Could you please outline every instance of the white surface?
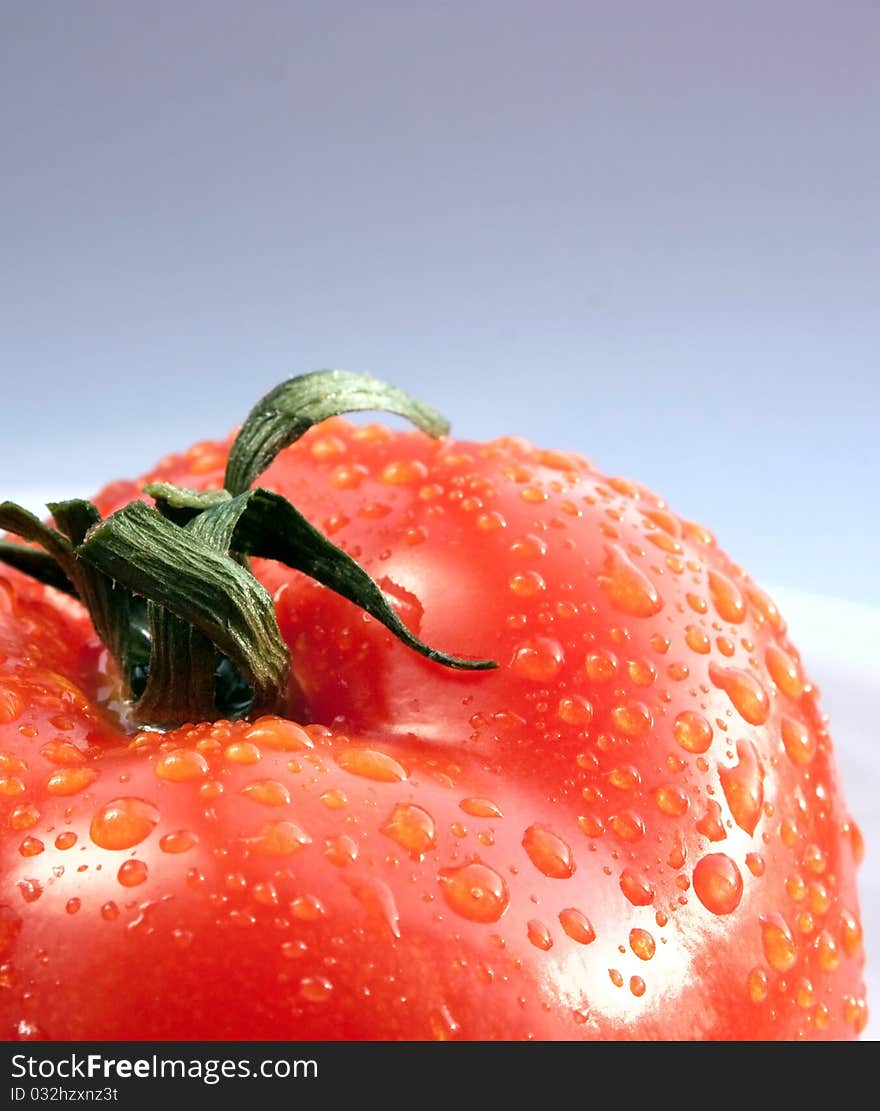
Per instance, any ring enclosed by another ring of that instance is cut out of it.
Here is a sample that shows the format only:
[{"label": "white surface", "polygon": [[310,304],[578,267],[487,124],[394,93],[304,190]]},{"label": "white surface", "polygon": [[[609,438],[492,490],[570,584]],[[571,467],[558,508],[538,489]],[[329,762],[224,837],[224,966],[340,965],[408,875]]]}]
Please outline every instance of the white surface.
[{"label": "white surface", "polygon": [[[815,596],[771,585],[767,587],[788,623],[791,638],[801,654],[806,674],[819,687],[823,709],[830,716],[830,725],[849,810],[864,835],[866,854],[860,877],[861,909],[868,963],[867,974],[867,995],[870,1018],[863,1038],[880,1041],[880,804],[880,709],[880,610],[829,597]],[[12,498],[42,516],[46,513],[43,494],[34,491]]]}]

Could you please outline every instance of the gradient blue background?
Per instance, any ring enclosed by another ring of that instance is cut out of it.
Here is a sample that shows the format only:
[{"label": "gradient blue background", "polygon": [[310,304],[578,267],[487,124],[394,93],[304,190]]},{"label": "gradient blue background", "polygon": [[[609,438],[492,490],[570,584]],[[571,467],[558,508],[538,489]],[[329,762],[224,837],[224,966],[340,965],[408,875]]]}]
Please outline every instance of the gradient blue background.
[{"label": "gradient blue background", "polygon": [[[642,479],[684,514],[712,526],[725,548],[777,594],[830,710],[849,798],[870,846],[861,884],[869,951],[880,947],[880,826],[876,696],[880,686],[880,599],[877,423],[880,412],[880,6],[873,0],[601,3],[522,0],[315,2],[196,0],[0,0],[0,496],[86,496],[111,477],[140,475],[163,453],[230,430],[260,394],[288,375],[327,365],[374,372],[442,409],[463,438],[510,432],[587,454],[606,470]],[[869,1000],[880,997],[876,963],[869,968]]]},{"label": "gradient blue background", "polygon": [[0,245],[0,361],[5,415],[0,458],[3,489],[86,494],[112,476],[139,474],[165,451],[229,430],[264,390],[292,373],[329,365],[374,372],[438,406],[465,438],[515,431],[544,445],[578,449],[607,470],[644,479],[680,511],[713,527],[724,546],[761,581],[880,605],[877,547],[880,143],[880,8],[873,2],[648,3],[484,2],[257,3],[4,0],[0,22]]}]

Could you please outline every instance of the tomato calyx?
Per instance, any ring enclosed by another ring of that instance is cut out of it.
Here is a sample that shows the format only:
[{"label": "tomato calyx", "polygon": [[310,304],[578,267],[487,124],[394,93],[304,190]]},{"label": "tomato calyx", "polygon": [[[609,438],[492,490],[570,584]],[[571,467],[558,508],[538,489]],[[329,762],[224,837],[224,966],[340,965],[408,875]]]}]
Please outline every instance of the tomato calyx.
[{"label": "tomato calyx", "polygon": [[249,556],[278,561],[311,577],[369,613],[412,650],[441,665],[463,671],[497,668],[495,661],[454,656],[425,644],[402,622],[376,582],[349,555],[328,540],[285,497],[252,484],[280,452],[315,424],[344,412],[382,409],[405,417],[430,436],[444,435],[449,425],[439,414],[393,387],[367,376],[340,371],[317,371],[282,382],[254,407],[232,444],[223,489],[200,491],[154,482],[143,489],[156,505],[134,500],[104,520],[93,503],[78,499],[48,504],[56,528],[11,501],[0,504],[0,525],[29,543],[0,540],[0,559],[46,584],[78,598],[88,611],[96,632],[116,662],[131,723],[168,728],[184,723],[251,714],[284,713],[291,696],[291,656],[278,626],[272,597],[249,569]]}]

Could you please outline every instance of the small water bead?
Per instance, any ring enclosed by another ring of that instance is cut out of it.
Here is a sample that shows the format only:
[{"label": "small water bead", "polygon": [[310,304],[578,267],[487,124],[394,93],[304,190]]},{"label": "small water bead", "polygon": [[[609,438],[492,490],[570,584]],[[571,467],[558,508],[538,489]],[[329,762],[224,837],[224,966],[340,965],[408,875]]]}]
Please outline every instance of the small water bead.
[{"label": "small water bead", "polygon": [[831,895],[824,883],[816,880],[810,882],[807,886],[807,895],[810,908],[815,914],[823,915],[830,909],[831,903]]},{"label": "small water bead", "polygon": [[522,843],[530,859],[537,869],[550,878],[564,879],[572,876],[576,867],[570,846],[564,840],[547,828],[539,825],[533,825],[526,830]]},{"label": "small water bead", "polygon": [[654,938],[649,931],[639,928],[634,928],[630,931],[629,938],[630,947],[635,955],[640,959],[644,961],[648,961],[652,959],[656,950],[656,943]]},{"label": "small water bead", "polygon": [[686,593],[686,600],[690,608],[695,612],[702,615],[708,613],[708,604],[705,598],[699,595],[692,593]]},{"label": "small water bead", "polygon": [[683,711],[676,716],[673,726],[673,731],[676,741],[682,748],[691,753],[698,754],[706,752],[711,745],[713,736],[712,726],[704,716],[695,711]]},{"label": "small water bead", "polygon": [[722,812],[719,803],[713,799],[709,799],[703,815],[696,823],[696,830],[713,842],[724,840],[727,834],[722,818]]},{"label": "small water bead", "polygon": [[783,716],[781,720],[781,738],[787,755],[792,762],[799,766],[806,766],[811,762],[815,755],[817,748],[817,742],[816,738],[806,725],[787,716]]},{"label": "small water bead", "polygon": [[716,644],[719,651],[723,655],[730,658],[735,654],[736,650],[735,642],[730,638],[720,634],[716,639]]},{"label": "small water bead", "polygon": [[613,985],[619,988],[623,986],[624,978],[620,971],[612,968],[608,970],[609,972],[609,977]]},{"label": "small water bead", "polygon": [[301,997],[312,1003],[323,1003],[329,998],[333,990],[332,982],[323,976],[310,976],[301,979],[299,989]]},{"label": "small water bead", "polygon": [[643,702],[633,701],[628,703],[614,707],[611,712],[611,718],[614,729],[628,737],[638,737],[643,736],[649,732],[653,725],[653,717],[649,708]]},{"label": "small water bead", "polygon": [[93,816],[90,825],[90,836],[93,842],[101,848],[113,851],[118,851],[133,847],[146,839],[152,832],[159,820],[159,812],[157,807],[143,799],[134,797],[123,797],[115,799],[101,807]]},{"label": "small water bead", "polygon": [[0,725],[14,723],[23,713],[26,705],[18,692],[6,686],[0,686]]},{"label": "small water bead", "polygon": [[314,748],[314,742],[305,730],[293,722],[283,719],[271,717],[259,718],[250,728],[245,735],[247,741],[256,745],[276,751],[301,751]]},{"label": "small water bead", "polygon": [[863,942],[863,936],[861,924],[856,916],[848,910],[844,910],[840,917],[841,939],[844,951],[848,957],[852,957],[858,954],[861,950]]},{"label": "small water bead", "polygon": [[737,825],[749,834],[753,834],[763,811],[763,768],[754,745],[748,740],[742,739],[737,741],[736,748],[738,763],[734,768],[719,768],[719,778],[732,816]]},{"label": "small water bead", "polygon": [[30,836],[23,839],[19,846],[19,853],[25,857],[32,857],[41,854],[45,848],[44,844],[40,839]]},{"label": "small water bead", "polygon": [[748,724],[761,725],[765,723],[769,715],[770,705],[768,695],[755,676],[749,672],[737,668],[720,666],[712,662],[709,667],[709,678],[715,686],[725,691],[734,707]]},{"label": "small water bead", "polygon": [[66,768],[55,772],[49,777],[46,787],[47,791],[50,795],[63,797],[75,795],[90,786],[98,777],[98,771],[88,767],[78,767],[76,768]]},{"label": "small water bead", "polygon": [[480,862],[476,861],[455,868],[443,869],[438,876],[444,899],[451,908],[463,917],[473,922],[484,923],[496,922],[502,917],[509,903],[509,894],[505,881],[497,872]]},{"label": "small water bead", "polygon": [[321,802],[329,809],[334,810],[344,809],[348,804],[348,798],[344,791],[337,789],[332,789],[322,793],[319,797]]},{"label": "small water bead", "polygon": [[316,921],[326,917],[327,911],[318,897],[311,894],[296,896],[289,904],[289,910],[293,918],[302,921]]},{"label": "small water bead", "polygon": [[598,838],[604,834],[605,828],[602,818],[596,815],[583,815],[578,817],[577,821],[579,827],[584,834],[591,838]]},{"label": "small water bead", "polygon": [[329,481],[334,488],[348,490],[357,489],[369,473],[368,469],[359,463],[351,464],[343,463],[334,467],[329,477]]},{"label": "small water bead", "polygon": [[616,656],[611,652],[600,650],[589,653],[585,662],[585,668],[588,678],[595,683],[605,683],[611,681],[618,673],[618,661]]},{"label": "small water bead", "polygon": [[138,886],[146,881],[148,877],[148,869],[146,864],[142,861],[134,859],[128,859],[119,867],[117,874],[117,880],[122,886],[131,887]]},{"label": "small water bead", "polygon": [[165,834],[160,838],[159,845],[161,851],[171,854],[179,854],[190,850],[198,844],[198,838],[196,834],[188,830],[182,829]]},{"label": "small water bead", "polygon": [[402,847],[416,859],[421,859],[425,854],[436,846],[437,838],[436,825],[432,816],[424,809],[413,804],[398,804],[394,808],[389,819],[381,828],[384,833]]},{"label": "small water bead", "polygon": [[242,788],[241,793],[252,800],[265,806],[276,807],[281,807],[289,805],[291,800],[290,792],[286,785],[279,781],[270,779],[256,780]]},{"label": "small water bead", "polygon": [[580,695],[568,695],[559,700],[557,711],[558,718],[569,725],[585,727],[591,723],[594,712],[593,707],[589,700]]},{"label": "small water bead", "polygon": [[771,677],[778,688],[791,699],[796,700],[800,698],[804,689],[797,662],[791,656],[776,645],[771,644],[768,648],[766,654],[767,667]]},{"label": "small water bead", "polygon": [[391,485],[410,485],[417,482],[422,483],[428,474],[428,469],[425,463],[419,459],[406,459],[390,462],[384,467],[379,476],[381,482]]},{"label": "small water bead", "polygon": [[782,916],[778,912],[764,916],[760,920],[763,946],[765,957],[772,968],[779,972],[787,972],[793,967],[797,959],[797,944],[790,928]]},{"label": "small water bead", "polygon": [[610,826],[614,833],[623,840],[629,843],[634,843],[643,839],[646,832],[644,820],[635,811],[627,810],[611,817]]},{"label": "small water bead", "polygon": [[566,935],[578,944],[587,945],[592,943],[596,937],[595,931],[590,921],[584,913],[576,908],[569,907],[562,910],[559,914],[559,920]]},{"label": "small water bead", "polygon": [[552,937],[547,927],[541,922],[535,919],[531,919],[527,925],[527,936],[532,945],[543,951],[547,951],[552,947],[553,943]]},{"label": "small water bead", "polygon": [[0,796],[14,797],[25,793],[27,789],[24,780],[17,776],[0,775]]},{"label": "small water bead", "polygon": [[747,982],[749,997],[753,1003],[761,1003],[766,999],[769,993],[769,981],[767,973],[764,969],[756,967],[750,971]]},{"label": "small water bead", "polygon": [[741,874],[735,862],[728,855],[721,853],[704,855],[696,864],[693,874],[693,887],[698,898],[705,908],[715,915],[723,916],[731,913],[738,907],[742,897],[744,888]]},{"label": "small water bead", "polygon": [[464,798],[459,804],[460,808],[467,814],[474,817],[493,818],[502,818],[503,814],[500,808],[493,802],[489,799],[473,797],[475,798]]},{"label": "small water bead", "polygon": [[311,844],[311,837],[296,823],[286,820],[279,820],[265,823],[256,837],[249,839],[248,843],[254,852],[267,857],[284,857],[292,855]]},{"label": "small water bead", "polygon": [[85,753],[78,747],[62,737],[58,737],[44,744],[40,750],[42,756],[57,766],[66,767],[75,767],[84,764],[86,760]]},{"label": "small water bead", "polygon": [[712,643],[704,632],[696,625],[689,625],[684,632],[684,641],[693,652],[697,652],[701,655],[707,655],[712,649]]},{"label": "small water bead", "polygon": [[529,570],[528,571],[518,572],[511,576],[508,583],[509,590],[518,597],[526,598],[536,596],[546,590],[546,582],[537,571]]},{"label": "small water bead", "polygon": [[357,842],[350,836],[344,834],[326,841],[325,855],[335,866],[345,867],[357,860],[359,853]]},{"label": "small water bead", "polygon": [[821,970],[827,972],[833,971],[839,966],[841,958],[838,942],[828,930],[822,930],[818,935],[813,943],[817,958],[817,962]]},{"label": "small water bead", "polygon": [[65,903],[65,910],[67,914],[72,915],[76,914],[81,908],[81,899],[77,897],[72,897]]},{"label": "small water bead", "polygon": [[780,613],[774,600],[764,591],[753,584],[749,584],[745,589],[747,598],[759,617],[770,624],[780,635],[786,631],[786,624]]},{"label": "small water bead", "polygon": [[608,782],[614,787],[622,791],[627,791],[634,790],[641,785],[641,774],[638,769],[633,765],[620,765],[612,769],[608,774]]},{"label": "small water bead", "polygon": [[710,570],[708,576],[709,589],[713,604],[717,612],[722,619],[729,622],[739,624],[744,620],[746,613],[745,599],[738,588],[727,576],[716,570]]},{"label": "small water bead", "polygon": [[164,753],[157,761],[154,769],[156,774],[160,779],[170,782],[186,782],[200,779],[207,775],[209,768],[208,762],[203,755],[191,749],[177,748]]},{"label": "small water bead", "polygon": [[603,570],[598,577],[599,584],[613,606],[622,612],[636,617],[645,618],[657,614],[662,608],[663,602],[654,584],[649,577],[636,566],[627,554],[619,545],[609,544],[606,548],[606,558]]},{"label": "small water bead", "polygon": [[428,1019],[433,1041],[451,1041],[461,1037],[461,1027],[447,1006],[443,1005],[430,1011]]},{"label": "small water bead", "polygon": [[406,770],[392,757],[385,752],[368,748],[345,748],[336,755],[336,763],[346,771],[357,776],[377,782],[402,782],[408,778]]},{"label": "small water bead", "polygon": [[657,677],[657,671],[653,664],[645,660],[632,659],[627,661],[627,674],[631,682],[640,687],[648,687],[654,683]]},{"label": "small water bead", "polygon": [[653,902],[655,895],[654,889],[650,882],[639,876],[629,869],[624,869],[620,877],[620,888],[624,895],[633,906],[647,906]]},{"label": "small water bead", "polygon": [[251,741],[237,741],[228,745],[224,750],[223,754],[226,760],[237,765],[252,765],[258,763],[262,758],[262,753],[259,747]]},{"label": "small water bead", "polygon": [[511,670],[520,677],[536,682],[551,682],[556,679],[562,669],[565,657],[562,646],[554,639],[538,636],[515,647],[511,664]]},{"label": "small water bead", "polygon": [[758,853],[751,852],[746,855],[745,861],[748,868],[752,875],[756,877],[760,877],[765,874],[766,864],[764,858]]},{"label": "small water bead", "polygon": [[680,817],[686,813],[690,804],[690,799],[686,791],[677,785],[673,784],[667,784],[658,788],[655,792],[655,802],[662,813],[674,817]]},{"label": "small water bead", "polygon": [[72,831],[64,831],[57,836],[55,840],[55,845],[56,849],[64,851],[69,849],[75,845],[77,841],[77,834]]}]

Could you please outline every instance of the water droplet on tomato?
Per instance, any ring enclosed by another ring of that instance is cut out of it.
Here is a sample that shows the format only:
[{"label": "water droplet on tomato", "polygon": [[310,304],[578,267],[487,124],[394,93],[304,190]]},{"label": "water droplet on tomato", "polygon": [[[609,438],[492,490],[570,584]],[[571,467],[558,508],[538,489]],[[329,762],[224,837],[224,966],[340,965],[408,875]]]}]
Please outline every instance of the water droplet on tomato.
[{"label": "water droplet on tomato", "polygon": [[493,801],[483,798],[465,798],[459,804],[460,808],[469,815],[474,817],[497,818],[504,817],[501,810]]},{"label": "water droplet on tomato", "polygon": [[265,717],[257,720],[248,730],[245,735],[246,740],[259,746],[278,751],[301,751],[314,748],[314,743],[306,731],[294,722],[274,717]]},{"label": "water droplet on tomato", "polygon": [[407,772],[399,763],[386,753],[378,750],[352,747],[341,750],[335,758],[339,766],[349,773],[378,782],[399,782],[407,779]]},{"label": "water droplet on tomato", "polygon": [[776,645],[772,644],[768,647],[766,654],[766,661],[768,670],[773,681],[780,690],[791,699],[796,700],[800,698],[803,693],[803,684],[796,661],[786,652]]},{"label": "water droplet on tomato", "polygon": [[161,837],[159,843],[161,851],[171,854],[177,854],[188,851],[198,845],[198,838],[196,834],[187,830],[177,830],[166,834]]},{"label": "water droplet on tomato", "polygon": [[559,914],[559,920],[566,935],[579,944],[587,945],[593,942],[596,937],[595,931],[590,921],[584,913],[576,908],[565,908]]},{"label": "water droplet on tomato", "polygon": [[155,765],[155,773],[160,779],[171,782],[184,782],[196,780],[202,778],[207,774],[209,767],[207,760],[199,753],[191,749],[177,748],[164,753],[157,761]]},{"label": "water droplet on tomato", "polygon": [[433,1039],[437,1041],[451,1041],[459,1037],[461,1033],[461,1028],[447,1006],[444,1005],[429,1012],[429,1022]]},{"label": "water droplet on tomato", "polygon": [[146,864],[142,861],[134,859],[124,861],[118,870],[117,875],[118,882],[123,886],[128,887],[138,886],[146,881],[148,877],[148,869]]},{"label": "water droplet on tomato", "polygon": [[751,741],[742,739],[735,744],[739,763],[733,768],[719,768],[719,778],[732,816],[737,825],[747,833],[753,834],[763,811],[763,782],[764,772],[756,750]]},{"label": "water droplet on tomato", "polygon": [[608,545],[606,549],[606,560],[602,572],[598,577],[599,584],[613,606],[617,609],[629,615],[639,617],[649,617],[658,613],[662,608],[662,599],[650,578],[635,565],[623,549],[616,545]]},{"label": "water droplet on tomato", "polygon": [[715,686],[725,691],[734,707],[749,724],[762,726],[768,719],[770,706],[768,695],[755,676],[749,672],[731,667],[723,667],[712,662],[709,667],[709,678]]},{"label": "water droplet on tomato", "polygon": [[264,856],[275,857],[283,857],[292,855],[311,844],[311,838],[300,826],[290,820],[279,820],[265,823],[257,836],[249,839],[248,843],[254,852]]},{"label": "water droplet on tomato", "polygon": [[243,787],[241,793],[254,801],[266,806],[280,807],[289,805],[291,799],[289,790],[281,781],[269,779],[255,781]]},{"label": "water droplet on tomato", "polygon": [[527,925],[527,936],[532,945],[543,951],[549,950],[553,944],[552,936],[545,924],[536,919],[531,919]]},{"label": "water droplet on tomato", "polygon": [[716,611],[723,620],[733,623],[740,623],[744,620],[746,611],[745,600],[736,585],[728,578],[717,570],[710,570],[708,577],[710,595]]},{"label": "water droplet on tomato", "polygon": [[262,752],[257,745],[249,741],[234,741],[224,749],[224,758],[231,763],[239,765],[252,765],[258,763],[262,758]]},{"label": "water droplet on tomato", "polygon": [[695,711],[683,711],[676,716],[673,726],[674,737],[682,748],[691,753],[698,754],[706,752],[711,745],[713,734],[712,726],[704,716]]},{"label": "water droplet on tomato", "polygon": [[436,845],[436,826],[433,818],[426,810],[413,804],[397,804],[387,822],[382,828],[382,832],[387,835],[415,858],[419,859]]},{"label": "water droplet on tomato", "polygon": [[797,957],[797,944],[790,928],[781,915],[774,913],[761,917],[762,944],[765,956],[771,967],[779,972],[787,972],[795,965]]},{"label": "water droplet on tomato", "polygon": [[630,947],[635,955],[640,959],[644,961],[648,961],[652,959],[656,950],[656,942],[650,932],[641,928],[633,928],[630,932],[629,937]]},{"label": "water droplet on tomato", "polygon": [[88,787],[98,778],[98,772],[92,768],[84,767],[71,767],[54,772],[48,779],[46,787],[47,791],[50,795],[64,797],[76,794]]},{"label": "water droplet on tomato", "polygon": [[152,804],[143,799],[132,797],[121,797],[107,803],[96,812],[92,818],[90,826],[90,836],[93,842],[101,848],[116,851],[130,848],[140,843],[148,837],[158,822],[160,817],[158,809]]},{"label": "water droplet on tomato", "polygon": [[44,851],[45,847],[44,843],[40,839],[30,836],[26,836],[19,845],[19,853],[25,857],[32,857],[38,855]]},{"label": "water droplet on tomato", "polygon": [[569,878],[575,872],[575,863],[570,846],[562,838],[543,826],[533,825],[526,830],[522,843],[530,859],[537,869],[547,876],[553,878]]},{"label": "water droplet on tomato", "polygon": [[551,682],[557,677],[564,664],[564,653],[560,644],[554,639],[539,636],[522,643],[515,648],[511,664],[511,670],[520,677],[536,682]]},{"label": "water droplet on tomato", "polygon": [[743,880],[738,867],[730,857],[722,853],[705,855],[696,864],[693,875],[693,885],[695,893],[703,906],[713,914],[721,916],[732,913],[739,906],[743,893]]},{"label": "water droplet on tomato", "polygon": [[653,717],[648,707],[643,702],[633,701],[614,707],[611,712],[612,725],[616,731],[628,737],[637,737],[642,736],[649,732],[653,724]]},{"label": "water droplet on tomato", "polygon": [[507,909],[509,898],[508,889],[502,877],[492,869],[480,862],[472,862],[459,867],[442,870],[439,875],[439,880],[445,900],[452,909],[468,920],[481,923],[497,922]]},{"label": "water droplet on tomato", "polygon": [[326,1001],[330,996],[333,990],[332,982],[325,977],[318,975],[302,978],[299,988],[301,997],[312,1003],[321,1003]]},{"label": "water droplet on tomato", "polygon": [[620,888],[627,899],[635,906],[644,906],[649,905],[653,902],[655,894],[653,886],[645,879],[637,875],[629,869],[624,869],[620,877]]},{"label": "water droplet on tomato", "polygon": [[810,729],[802,723],[788,716],[783,716],[781,720],[781,736],[786,753],[793,763],[799,766],[804,766],[810,763],[815,755],[817,747],[817,741]]}]

